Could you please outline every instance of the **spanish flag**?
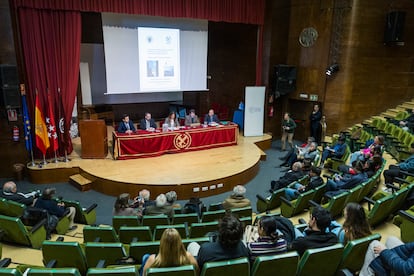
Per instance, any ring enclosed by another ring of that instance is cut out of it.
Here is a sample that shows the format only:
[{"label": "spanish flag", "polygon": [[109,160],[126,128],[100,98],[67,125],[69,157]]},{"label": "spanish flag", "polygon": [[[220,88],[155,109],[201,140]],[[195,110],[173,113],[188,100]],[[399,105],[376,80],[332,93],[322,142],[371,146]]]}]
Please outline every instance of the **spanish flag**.
[{"label": "spanish flag", "polygon": [[47,150],[50,146],[49,138],[48,137],[48,133],[43,113],[42,113],[38,95],[36,94],[35,116],[35,129],[36,141],[36,145],[41,152],[45,155]]}]

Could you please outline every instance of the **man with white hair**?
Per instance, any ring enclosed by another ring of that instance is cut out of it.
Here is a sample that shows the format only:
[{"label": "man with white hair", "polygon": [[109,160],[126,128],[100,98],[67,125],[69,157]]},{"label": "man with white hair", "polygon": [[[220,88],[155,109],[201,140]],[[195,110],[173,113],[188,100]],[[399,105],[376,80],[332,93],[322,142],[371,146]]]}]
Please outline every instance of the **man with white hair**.
[{"label": "man with white hair", "polygon": [[144,210],[144,215],[157,215],[164,214],[168,215],[169,218],[172,218],[174,214],[174,210],[173,210],[172,206],[167,204],[167,199],[165,195],[166,194],[161,194],[159,195],[158,195],[155,201],[155,205],[149,206],[147,206]]},{"label": "man with white hair", "polygon": [[0,196],[8,200],[10,200],[27,205],[28,206],[33,206],[39,194],[39,193],[35,191],[30,193],[26,193],[26,194],[19,192],[17,192],[17,187],[16,183],[12,181],[7,181],[9,182],[4,183],[2,193]]},{"label": "man with white hair", "polygon": [[238,185],[233,188],[233,194],[224,200],[222,204],[224,209],[240,208],[245,207],[251,206],[251,204],[250,200],[245,197],[246,189],[243,185]]}]

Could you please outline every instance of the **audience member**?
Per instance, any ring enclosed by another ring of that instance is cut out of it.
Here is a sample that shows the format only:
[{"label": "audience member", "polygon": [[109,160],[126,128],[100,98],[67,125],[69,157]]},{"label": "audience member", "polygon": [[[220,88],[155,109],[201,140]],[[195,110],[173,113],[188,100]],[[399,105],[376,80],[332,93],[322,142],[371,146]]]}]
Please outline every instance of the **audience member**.
[{"label": "audience member", "polygon": [[288,200],[292,200],[297,198],[300,194],[311,190],[316,188],[324,184],[324,182],[321,176],[320,177],[321,171],[321,169],[317,167],[313,166],[312,166],[310,171],[309,174],[310,180],[309,178],[309,183],[305,186],[298,182],[297,182],[290,187],[285,189],[285,196]]},{"label": "audience member", "polygon": [[146,275],[148,269],[154,267],[175,267],[185,265],[193,265],[196,271],[196,275],[198,275],[199,267],[197,262],[195,258],[188,252],[186,250],[182,242],[180,235],[176,229],[172,228],[167,228],[163,233],[160,240],[159,250],[158,254],[153,254],[148,257],[148,255],[144,256],[142,264],[143,270],[143,274],[140,275]]},{"label": "audience member", "polygon": [[303,153],[298,152],[292,155],[291,156],[289,160],[287,162],[287,166],[291,167],[293,164],[293,163],[298,161],[303,162],[304,160],[308,160],[312,163],[318,154],[317,145],[315,142],[312,142],[307,150],[308,151],[302,152]]},{"label": "audience member", "polygon": [[164,214],[168,215],[169,218],[172,218],[174,215],[174,211],[172,207],[173,206],[167,205],[167,200],[165,194],[161,194],[159,195],[158,195],[155,201],[155,205],[147,206],[144,210],[144,215],[157,215]]},{"label": "audience member", "polygon": [[364,208],[359,204],[354,202],[349,202],[345,207],[344,212],[344,216],[345,220],[342,226],[339,230],[337,234],[338,238],[341,243],[345,244],[350,241],[366,237],[372,234],[370,226],[368,221],[366,215]]},{"label": "audience member", "polygon": [[197,243],[191,243],[192,247],[195,249],[193,255],[197,255],[197,260],[199,268],[202,269],[205,262],[228,260],[244,257],[249,257],[249,251],[246,247],[242,241],[243,233],[243,228],[242,224],[238,218],[231,214],[226,214],[219,223],[218,240],[211,242],[207,242],[202,244],[197,254]]},{"label": "audience member", "polygon": [[195,110],[194,109],[190,109],[190,110],[189,114],[185,117],[185,125],[188,126],[192,125],[193,124],[200,123],[200,121],[198,117],[195,113]]},{"label": "audience member", "polygon": [[384,174],[385,184],[391,184],[393,183],[395,178],[397,177],[401,177],[405,176],[400,172],[402,171],[406,171],[410,173],[414,173],[414,144],[413,142],[410,146],[410,151],[412,154],[409,158],[402,162],[396,165],[390,165],[388,169],[384,171],[383,176]]},{"label": "audience member", "polygon": [[320,165],[321,163],[320,167],[323,168],[325,163],[326,159],[333,157],[338,158],[342,158],[342,157],[345,153],[346,149],[345,138],[344,136],[340,136],[337,142],[332,148],[328,146],[323,150]]},{"label": "audience member", "polygon": [[118,127],[118,132],[121,133],[125,133],[129,134],[134,132],[136,131],[135,127],[133,123],[129,118],[129,115],[125,114],[122,117],[122,123],[121,121]]},{"label": "audience member", "polygon": [[304,237],[299,237],[292,242],[290,248],[292,250],[296,250],[301,256],[308,249],[325,247],[333,245],[338,243],[337,236],[333,233],[326,231],[331,222],[331,217],[329,211],[319,206],[312,208],[310,218],[308,222],[308,227],[304,231]]},{"label": "audience member", "polygon": [[124,193],[120,195],[119,195],[116,200],[114,205],[113,214],[115,216],[134,216],[138,214],[138,213],[134,208],[130,207],[129,200],[130,202],[130,196],[128,193]]},{"label": "audience member", "polygon": [[290,114],[289,113],[285,113],[283,118],[281,126],[282,126],[281,148],[282,151],[285,151],[286,147],[286,138],[288,139],[288,143],[292,149],[293,147],[293,141],[294,131],[296,127],[296,124],[294,120],[290,118]]},{"label": "audience member", "polygon": [[1,197],[5,198],[5,199],[14,201],[29,206],[33,206],[39,194],[39,192],[33,191],[34,192],[24,194],[24,193],[17,192],[17,187],[16,183],[12,181],[7,181],[9,182],[4,183],[2,192]]},{"label": "audience member", "polygon": [[146,189],[142,189],[144,190],[139,191],[138,196],[134,198],[134,202],[130,204],[130,207],[135,208],[139,208],[140,206],[145,209],[146,207],[150,206],[155,205],[155,201],[151,200],[150,199],[150,191]]},{"label": "audience member", "polygon": [[[312,137],[308,137],[307,142],[298,147],[298,146],[291,148],[287,154],[281,157],[279,157],[279,160],[285,161],[280,164],[280,167],[284,166],[288,166],[289,160],[293,159],[298,155],[302,155],[307,152],[308,152],[312,142],[314,142],[314,138]],[[295,162],[291,162],[292,164]]]},{"label": "audience member", "polygon": [[157,127],[154,119],[152,119],[152,117],[151,113],[147,112],[146,112],[144,117],[140,122],[140,129],[150,131],[154,131]]},{"label": "audience member", "polygon": [[390,236],[387,240],[385,245],[376,240],[372,241],[367,250],[365,257],[364,264],[359,274],[360,276],[387,275],[397,275],[402,276],[414,274],[414,242],[404,244],[402,241],[395,237]]},{"label": "audience member", "polygon": [[358,160],[364,161],[368,159],[373,156],[375,152],[379,152],[382,156],[382,152],[384,147],[384,137],[382,136],[375,136],[374,138],[365,148],[358,151],[352,153],[350,157],[350,164]]},{"label": "audience member", "polygon": [[239,208],[251,206],[251,203],[249,199],[245,197],[246,189],[244,186],[240,185],[236,185],[233,189],[233,194],[228,197],[224,200],[222,204],[224,209],[228,210],[229,209],[235,208]]},{"label": "audience member", "polygon": [[367,180],[367,175],[363,170],[363,165],[362,161],[357,161],[354,168],[355,174],[341,175],[336,175],[333,179],[329,179],[327,182],[327,192],[332,191],[347,190],[351,189]]},{"label": "audience member", "polygon": [[175,201],[177,201],[177,193],[174,191],[170,191],[165,194],[166,196],[168,206],[169,205],[173,207],[171,208],[181,208],[181,205]]},{"label": "audience member", "polygon": [[214,109],[209,109],[208,114],[205,115],[204,120],[204,124],[206,124],[210,125],[216,123],[216,124],[220,123],[220,121],[218,117],[214,112]]},{"label": "audience member", "polygon": [[312,113],[311,113],[309,117],[310,119],[310,129],[311,137],[314,137],[317,143],[320,143],[321,126],[320,123],[322,117],[322,113],[321,113],[319,104],[314,104]]},{"label": "audience member", "polygon": [[282,234],[277,228],[277,222],[274,216],[264,216],[259,219],[258,226],[258,232],[259,236],[257,240],[248,243],[247,246],[250,251],[251,257],[254,260],[256,257],[264,255],[273,255],[283,253],[287,251],[287,243]]},{"label": "audience member", "polygon": [[406,131],[413,131],[414,129],[414,108],[413,108],[410,115],[406,118],[402,120],[398,121],[399,120],[393,120],[393,123],[399,126],[405,130]]},{"label": "audience member", "polygon": [[69,230],[73,230],[77,228],[77,227],[78,226],[74,225],[74,220],[76,213],[76,209],[73,207],[65,207],[65,204],[62,202],[58,202],[54,197],[56,190],[55,188],[46,188],[43,192],[41,197],[36,200],[35,207],[38,208],[44,209],[51,215],[52,215],[56,216],[60,218],[60,217],[64,216],[67,211],[65,210],[69,210],[67,214],[66,215],[69,219],[70,223],[69,226]]},{"label": "audience member", "polygon": [[271,183],[271,187],[270,192],[272,192],[279,189],[287,187],[289,184],[299,179],[304,176],[303,172],[302,171],[302,163],[300,162],[296,162],[292,165],[292,169],[279,178],[279,180],[272,180]]},{"label": "audience member", "polygon": [[171,112],[170,112],[167,118],[165,118],[164,124],[166,124],[170,130],[171,129],[172,129],[180,127],[179,120],[178,122],[177,114],[173,111]]}]

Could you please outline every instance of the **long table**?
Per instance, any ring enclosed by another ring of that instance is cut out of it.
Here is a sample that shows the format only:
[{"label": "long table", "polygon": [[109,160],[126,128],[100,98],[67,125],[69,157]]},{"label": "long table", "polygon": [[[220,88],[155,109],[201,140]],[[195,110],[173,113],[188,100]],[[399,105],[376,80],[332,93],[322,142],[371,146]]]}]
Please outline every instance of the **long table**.
[{"label": "long table", "polygon": [[113,154],[114,158],[120,160],[137,158],[158,156],[167,153],[176,153],[214,148],[235,145],[237,144],[239,130],[237,124],[224,125],[192,128],[188,127],[182,128],[180,130],[168,131],[163,132],[159,130],[152,132],[139,130],[135,133],[129,134],[113,132]]}]

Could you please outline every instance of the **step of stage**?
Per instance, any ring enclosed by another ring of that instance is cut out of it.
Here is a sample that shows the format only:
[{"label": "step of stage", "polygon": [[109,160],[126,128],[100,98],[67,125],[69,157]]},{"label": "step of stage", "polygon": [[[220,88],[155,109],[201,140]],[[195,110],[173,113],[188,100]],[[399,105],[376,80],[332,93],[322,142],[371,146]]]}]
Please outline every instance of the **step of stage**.
[{"label": "step of stage", "polygon": [[69,183],[70,183],[81,191],[87,191],[91,189],[92,187],[92,181],[91,181],[80,174],[76,174],[69,177]]}]

